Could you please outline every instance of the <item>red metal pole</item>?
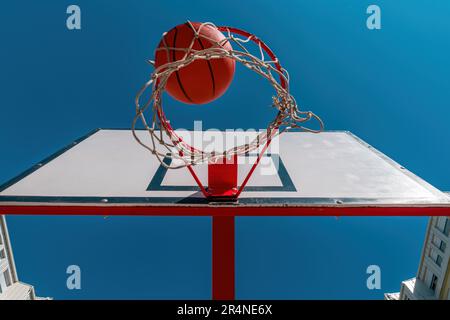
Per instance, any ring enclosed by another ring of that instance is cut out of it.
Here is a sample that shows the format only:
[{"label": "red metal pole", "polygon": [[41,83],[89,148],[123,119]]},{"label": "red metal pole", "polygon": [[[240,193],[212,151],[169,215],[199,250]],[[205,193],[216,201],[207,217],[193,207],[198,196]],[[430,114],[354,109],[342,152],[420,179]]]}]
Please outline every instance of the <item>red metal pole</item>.
[{"label": "red metal pole", "polygon": [[214,216],[212,219],[212,300],[235,300],[235,218],[232,216]]}]

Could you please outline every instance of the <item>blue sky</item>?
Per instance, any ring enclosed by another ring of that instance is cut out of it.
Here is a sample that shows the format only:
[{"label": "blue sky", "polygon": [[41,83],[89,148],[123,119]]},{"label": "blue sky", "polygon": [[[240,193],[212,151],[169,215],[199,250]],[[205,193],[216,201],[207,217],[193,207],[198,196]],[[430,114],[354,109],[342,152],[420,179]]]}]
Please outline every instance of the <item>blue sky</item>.
[{"label": "blue sky", "polygon": [[[47,2],[24,1],[4,3],[0,15],[0,145],[3,152],[0,158],[0,181],[5,181],[96,127],[129,127],[134,113],[133,97],[152,71],[145,59],[150,59],[162,33],[188,19],[238,27],[255,33],[269,44],[291,75],[291,91],[302,108],[312,110],[321,116],[329,130],[349,130],[440,189],[450,191],[449,73],[449,1],[402,0],[392,1],[329,0],[311,1],[194,1],[195,5],[182,1],[103,1]],[[16,216],[8,219],[19,275],[23,281],[34,284],[39,295],[60,299],[95,298],[210,298],[211,227],[209,218],[104,217]],[[426,217],[316,218],[253,218],[237,218],[236,229],[236,298],[297,298],[380,299],[384,291],[399,291],[399,282],[416,274],[427,221]],[[238,67],[235,80],[222,98],[206,106],[188,106],[173,102],[166,113],[176,127],[191,128],[194,120],[203,119],[205,128],[264,128],[273,117],[273,110],[269,108],[271,92],[266,83]],[[82,31],[68,31],[65,25],[66,7],[77,3],[82,9]],[[382,30],[373,31],[366,29],[366,7],[374,2],[382,9]],[[67,291],[65,268],[71,264],[81,265],[82,290]],[[366,266],[378,264],[382,271],[382,289],[371,291],[366,288]]]}]

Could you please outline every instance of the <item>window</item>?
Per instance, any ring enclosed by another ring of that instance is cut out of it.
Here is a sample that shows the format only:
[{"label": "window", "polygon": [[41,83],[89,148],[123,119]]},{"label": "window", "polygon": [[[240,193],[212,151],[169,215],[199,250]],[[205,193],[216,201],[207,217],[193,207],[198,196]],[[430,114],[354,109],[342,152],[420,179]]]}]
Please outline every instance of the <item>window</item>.
[{"label": "window", "polygon": [[438,279],[438,277],[437,276],[433,274],[430,285],[430,289],[434,291],[435,291]]},{"label": "window", "polygon": [[441,256],[439,255],[437,255],[436,260],[435,262],[440,268],[443,260]]},{"label": "window", "polygon": [[447,236],[449,236],[450,231],[450,227],[449,218],[446,218],[444,229],[443,228],[443,233]]},{"label": "window", "polygon": [[0,245],[4,244],[3,243],[1,232],[0,233]]},{"label": "window", "polygon": [[441,251],[441,252],[445,253],[446,245],[446,243],[445,242],[441,240],[439,248]]},{"label": "window", "polygon": [[5,259],[6,258],[5,251],[6,250],[2,249],[0,251],[0,260],[3,259]]},{"label": "window", "polygon": [[12,284],[11,281],[11,277],[9,271],[10,270],[6,270],[4,273],[5,282],[7,287],[11,285]]}]

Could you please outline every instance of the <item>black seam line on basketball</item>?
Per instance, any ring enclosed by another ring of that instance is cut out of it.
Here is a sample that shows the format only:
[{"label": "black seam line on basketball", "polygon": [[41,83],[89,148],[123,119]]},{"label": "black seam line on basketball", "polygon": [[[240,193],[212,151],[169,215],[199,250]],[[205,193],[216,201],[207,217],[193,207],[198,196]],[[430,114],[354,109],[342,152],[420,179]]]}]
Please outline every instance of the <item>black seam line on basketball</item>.
[{"label": "black seam line on basketball", "polygon": [[[215,81],[214,74],[212,68],[212,66],[210,60],[206,60],[208,65],[212,81],[213,97],[215,96]],[[200,38],[197,38],[198,41],[203,51],[205,49],[203,44],[202,43]]]},{"label": "black seam line on basketball", "polygon": [[[192,99],[189,97],[184,88],[182,84],[178,70],[176,72],[175,70],[176,76],[176,78],[180,88],[186,98],[192,103],[194,103]],[[173,44],[173,47],[176,48],[176,42],[178,29],[175,26],[175,32]],[[177,50],[173,50],[172,57],[173,55],[173,61],[176,61],[176,55],[175,57],[176,51]]]}]

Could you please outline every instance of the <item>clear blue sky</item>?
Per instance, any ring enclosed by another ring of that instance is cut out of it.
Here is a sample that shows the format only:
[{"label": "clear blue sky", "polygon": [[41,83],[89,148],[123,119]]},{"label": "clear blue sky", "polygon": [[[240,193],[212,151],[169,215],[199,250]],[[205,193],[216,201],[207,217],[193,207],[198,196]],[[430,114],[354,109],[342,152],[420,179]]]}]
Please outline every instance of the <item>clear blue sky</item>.
[{"label": "clear blue sky", "polygon": [[[252,32],[264,39],[277,54],[291,75],[291,90],[300,105],[319,114],[329,129],[343,129],[351,131],[442,190],[450,190],[450,155],[449,104],[450,2],[443,0],[362,1],[358,0],[270,1],[78,1],[19,1],[3,3],[0,13],[0,181],[5,181],[96,127],[129,127],[134,113],[133,97],[152,69],[144,60],[153,58],[153,51],[163,32],[188,19],[238,27]],[[209,218],[85,217],[15,216],[8,219],[20,279],[36,286],[38,294],[58,299],[97,298],[210,298],[211,274],[211,227]],[[237,218],[236,231],[236,298],[329,298],[380,299],[385,291],[399,291],[400,281],[415,276],[428,218],[393,217],[389,218],[252,218]],[[269,107],[271,91],[263,81],[238,67],[235,82],[221,99],[207,106],[185,106],[174,102],[167,112],[174,126],[190,128],[194,120],[203,119],[206,127],[225,128],[263,128],[274,115]],[[66,9],[69,4],[78,4],[82,11],[82,31],[68,31],[65,25]],[[78,264],[82,270],[82,291],[70,291],[65,288],[66,266]],[[374,2],[382,9],[382,30],[371,31],[366,28],[366,7]],[[366,266],[378,264],[382,271],[382,290],[369,291],[366,287]]]}]

